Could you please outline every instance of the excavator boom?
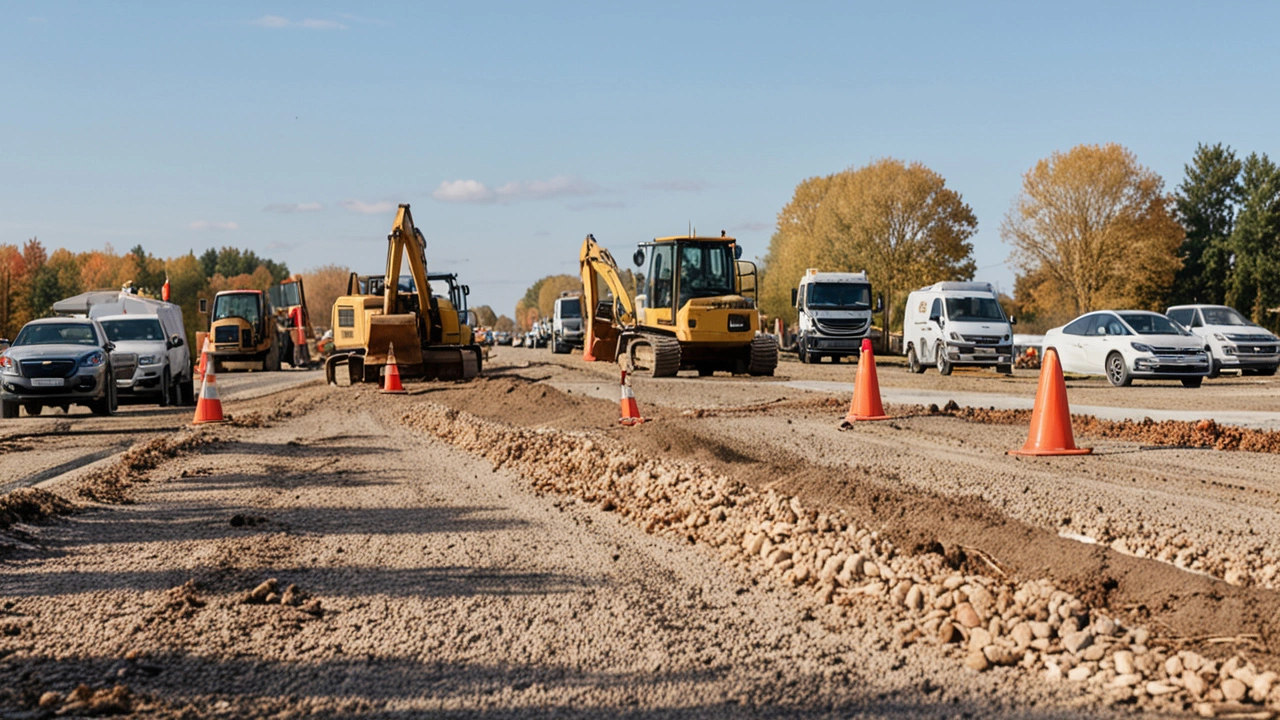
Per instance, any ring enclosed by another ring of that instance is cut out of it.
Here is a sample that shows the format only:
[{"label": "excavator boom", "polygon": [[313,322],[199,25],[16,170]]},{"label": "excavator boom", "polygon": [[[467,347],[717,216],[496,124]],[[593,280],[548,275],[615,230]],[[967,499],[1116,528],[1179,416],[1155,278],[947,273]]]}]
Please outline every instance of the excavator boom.
[{"label": "excavator boom", "polygon": [[583,317],[589,324],[597,318],[601,296],[599,280],[603,279],[606,286],[613,296],[612,323],[625,327],[634,325],[636,321],[635,305],[622,281],[617,264],[607,249],[601,247],[591,234],[585,238],[580,254],[580,268],[584,290]]}]

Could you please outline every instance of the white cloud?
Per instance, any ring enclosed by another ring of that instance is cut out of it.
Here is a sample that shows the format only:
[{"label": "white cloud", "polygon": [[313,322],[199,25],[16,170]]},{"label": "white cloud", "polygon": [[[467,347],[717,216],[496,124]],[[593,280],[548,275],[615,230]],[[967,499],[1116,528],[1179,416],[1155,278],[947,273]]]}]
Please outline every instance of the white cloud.
[{"label": "white cloud", "polygon": [[651,190],[669,192],[699,192],[708,188],[709,186],[706,182],[695,180],[663,180],[643,183],[642,187],[647,190]]},{"label": "white cloud", "polygon": [[294,27],[315,30],[344,30],[348,27],[336,21],[316,19],[311,18],[295,21],[280,16],[267,15],[248,22],[249,24],[268,29],[278,29]]},{"label": "white cloud", "polygon": [[454,203],[490,203],[496,201],[496,194],[482,183],[474,180],[457,180],[455,181],[445,181],[432,193],[432,197],[441,202]]},{"label": "white cloud", "polygon": [[565,197],[579,197],[593,195],[601,191],[599,187],[582,179],[570,176],[557,176],[544,180],[508,182],[496,188],[491,188],[477,180],[444,181],[431,195],[440,202],[485,204],[492,203],[509,204],[518,202],[544,200]]},{"label": "white cloud", "polygon": [[208,230],[225,231],[235,231],[239,230],[239,224],[233,221],[217,221],[197,220],[191,222],[188,226],[190,230],[204,231]]},{"label": "white cloud", "polygon": [[382,201],[368,202],[352,199],[342,200],[340,204],[344,209],[357,214],[381,214],[394,210],[397,206],[396,202],[388,201]]},{"label": "white cloud", "polygon": [[322,203],[314,202],[306,203],[276,203],[267,205],[263,209],[264,212],[268,212],[284,214],[303,213],[322,211],[325,207]]}]

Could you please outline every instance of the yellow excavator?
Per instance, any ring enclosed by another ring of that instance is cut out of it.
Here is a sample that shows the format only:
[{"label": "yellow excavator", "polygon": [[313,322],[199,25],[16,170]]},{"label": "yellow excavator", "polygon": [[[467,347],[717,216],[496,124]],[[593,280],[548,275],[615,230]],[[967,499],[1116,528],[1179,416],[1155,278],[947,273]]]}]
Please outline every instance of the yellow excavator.
[{"label": "yellow excavator", "polygon": [[[639,293],[633,302],[611,254],[588,234],[580,251],[584,319],[591,332],[591,345],[583,357],[628,363],[634,372],[654,377],[669,377],[684,369],[695,369],[701,377],[718,371],[771,377],[778,363],[778,347],[772,336],[759,334],[760,321],[756,303],[756,268],[753,262],[740,260],[741,250],[735,239],[722,233],[720,237],[662,237],[640,245],[633,258],[637,267],[649,266]],[[602,296],[601,281],[609,294]]]},{"label": "yellow excavator", "polygon": [[[362,279],[353,274],[349,280],[348,294],[337,299],[333,307],[334,354],[325,361],[326,380],[335,385],[340,376],[352,382],[379,382],[385,370],[388,352],[393,346],[399,373],[404,379],[468,379],[476,377],[481,371],[482,349],[472,341],[470,329],[461,323],[452,301],[439,300],[431,293],[423,235],[414,225],[409,204],[401,204],[392,231],[389,235],[386,271],[382,278],[375,276]],[[402,260],[407,255],[410,275],[401,280]]]}]

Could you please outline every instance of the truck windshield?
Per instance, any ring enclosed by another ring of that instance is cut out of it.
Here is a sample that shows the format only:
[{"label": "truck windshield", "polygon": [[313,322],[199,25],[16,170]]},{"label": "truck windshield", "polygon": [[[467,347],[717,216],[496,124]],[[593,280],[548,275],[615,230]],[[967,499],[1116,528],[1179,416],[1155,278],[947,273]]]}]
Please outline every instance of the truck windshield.
[{"label": "truck windshield", "polygon": [[846,283],[814,283],[809,286],[806,301],[808,307],[819,308],[866,309],[870,308],[870,297],[871,293],[869,285]]},{"label": "truck windshield", "polygon": [[946,297],[946,304],[947,318],[953,321],[993,321],[1004,322],[1004,316],[998,304],[994,298],[986,297]]},{"label": "truck windshield", "polygon": [[110,320],[101,322],[109,340],[114,342],[125,341],[157,341],[164,340],[164,334],[158,320],[153,318],[138,318],[123,320]]},{"label": "truck windshield", "polygon": [[1254,324],[1245,318],[1234,309],[1225,307],[1204,307],[1202,310],[1205,324],[1210,325],[1235,326],[1254,326]]},{"label": "truck windshield", "polygon": [[682,307],[689,299],[731,295],[735,293],[735,265],[730,246],[726,243],[682,243],[680,248],[679,267],[680,278],[678,307]]},{"label": "truck windshield", "polygon": [[219,320],[227,318],[242,318],[251,325],[256,325],[259,320],[259,305],[260,295],[253,293],[239,293],[228,295],[220,295],[215,298],[213,312],[213,320]]},{"label": "truck windshield", "polygon": [[569,298],[560,300],[560,318],[581,318],[580,300],[577,298]]},{"label": "truck windshield", "polygon": [[1144,335],[1189,335],[1190,333],[1184,330],[1178,325],[1166,317],[1152,313],[1123,313],[1119,315],[1136,333]]},{"label": "truck windshield", "polygon": [[13,343],[13,346],[52,344],[68,344],[94,346],[98,344],[95,333],[91,325],[84,323],[43,323],[28,325],[22,329]]}]

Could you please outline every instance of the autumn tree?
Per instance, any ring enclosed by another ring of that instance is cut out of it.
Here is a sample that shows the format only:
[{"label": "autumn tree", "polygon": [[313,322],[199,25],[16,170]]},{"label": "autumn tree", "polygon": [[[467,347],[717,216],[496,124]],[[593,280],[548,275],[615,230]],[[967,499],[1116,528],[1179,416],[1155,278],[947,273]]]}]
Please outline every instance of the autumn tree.
[{"label": "autumn tree", "polygon": [[1184,166],[1185,176],[1175,195],[1175,209],[1186,234],[1179,251],[1183,266],[1176,272],[1169,304],[1200,302],[1215,304],[1225,302],[1232,262],[1231,240],[1242,192],[1239,177],[1243,165],[1231,148],[1218,144],[1211,146],[1199,144],[1191,163]]},{"label": "autumn tree", "polygon": [[328,264],[302,272],[305,289],[308,313],[313,325],[327,329],[332,321],[332,309],[337,298],[347,294],[350,269],[342,265]]},{"label": "autumn tree", "polygon": [[1013,247],[1011,258],[1024,276],[1037,276],[1039,283],[1026,289],[1031,307],[1057,320],[1107,307],[1161,308],[1181,262],[1177,255],[1185,234],[1170,212],[1172,199],[1163,194],[1163,181],[1157,174],[1140,165],[1130,151],[1115,143],[1104,145],[1080,145],[1065,153],[1056,152],[1039,162],[1024,175],[1022,191],[1007,214],[1001,229],[1002,238]]},{"label": "autumn tree", "polygon": [[499,315],[493,323],[493,327],[496,331],[503,332],[513,332],[517,329],[513,319],[504,315]]},{"label": "autumn tree", "polygon": [[1253,153],[1243,162],[1240,183],[1242,203],[1230,240],[1230,250],[1234,263],[1227,283],[1226,302],[1256,322],[1274,329],[1279,325],[1276,312],[1280,312],[1280,168],[1265,155]]},{"label": "autumn tree", "polygon": [[539,290],[537,308],[542,317],[551,317],[554,313],[555,300],[565,291],[582,291],[582,282],[578,276],[564,274],[551,276],[545,279]]},{"label": "autumn tree", "polygon": [[890,326],[901,317],[901,299],[911,289],[937,281],[971,279],[975,268],[970,240],[977,229],[977,218],[958,192],[947,187],[943,178],[925,165],[884,158],[861,168],[803,181],[781,213],[765,259],[761,306],[769,315],[796,319],[789,295],[807,267],[839,272],[866,271],[874,289],[882,294],[891,312]]},{"label": "autumn tree", "polygon": [[480,326],[493,328],[496,322],[497,316],[490,306],[486,305],[480,305],[472,309],[475,313]]}]

